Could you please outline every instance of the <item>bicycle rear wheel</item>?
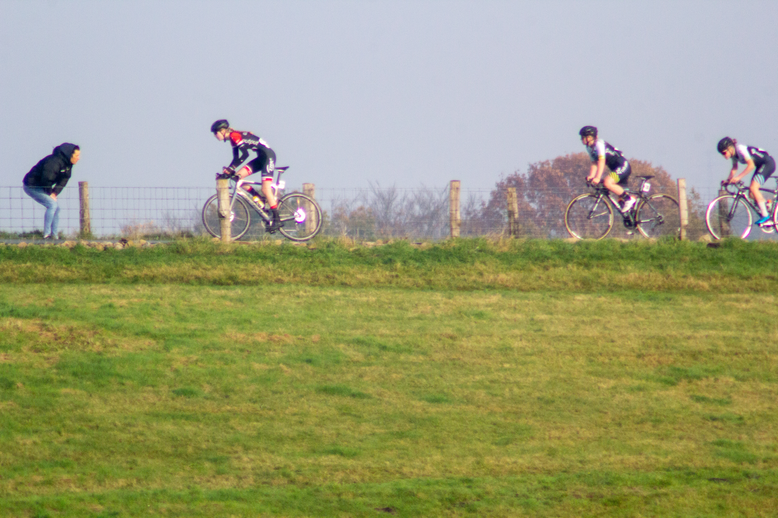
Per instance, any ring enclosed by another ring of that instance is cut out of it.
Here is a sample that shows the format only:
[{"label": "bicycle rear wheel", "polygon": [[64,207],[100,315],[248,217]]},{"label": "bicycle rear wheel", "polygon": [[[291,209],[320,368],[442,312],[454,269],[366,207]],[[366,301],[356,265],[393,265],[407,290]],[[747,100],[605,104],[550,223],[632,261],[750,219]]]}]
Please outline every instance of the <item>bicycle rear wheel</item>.
[{"label": "bicycle rear wheel", "polygon": [[[238,196],[233,205],[231,215],[231,237],[234,241],[240,239],[248,230],[250,223],[250,211],[245,201]],[[202,213],[202,221],[207,232],[213,236],[219,238],[221,237],[221,226],[218,208],[218,201],[217,194],[208,199],[203,208]]]},{"label": "bicycle rear wheel", "polygon": [[310,240],[321,230],[322,224],[322,213],[321,209],[313,199],[301,193],[292,193],[285,196],[279,201],[278,210],[281,221],[283,225],[279,230],[281,234],[290,240],[300,242]]},{"label": "bicycle rear wheel", "polygon": [[735,195],[727,194],[714,199],[709,205],[706,212],[706,225],[709,232],[713,238],[718,240],[727,237],[747,238],[751,231],[753,221],[750,208],[745,201],[741,199],[737,199]]},{"label": "bicycle rear wheel", "polygon": [[573,199],[566,208],[564,219],[566,229],[571,236],[578,239],[601,239],[607,236],[613,227],[614,221],[613,207],[602,196],[590,193],[580,195]]},{"label": "bicycle rear wheel", "polygon": [[678,202],[671,196],[664,194],[654,194],[642,200],[636,210],[636,226],[639,232],[646,238],[657,238],[667,236],[680,237],[680,214]]}]

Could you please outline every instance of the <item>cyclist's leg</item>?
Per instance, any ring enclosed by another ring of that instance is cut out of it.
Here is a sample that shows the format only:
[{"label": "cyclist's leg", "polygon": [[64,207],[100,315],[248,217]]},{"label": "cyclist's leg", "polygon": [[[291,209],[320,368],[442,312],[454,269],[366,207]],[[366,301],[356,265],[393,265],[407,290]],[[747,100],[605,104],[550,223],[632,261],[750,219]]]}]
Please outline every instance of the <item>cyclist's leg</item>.
[{"label": "cyclist's leg", "polygon": [[[243,179],[254,174],[252,163],[248,163],[237,172],[236,171],[236,175],[239,179]],[[241,188],[252,196],[257,196],[260,194],[255,191],[251,185],[242,185]]]},{"label": "cyclist's leg", "polygon": [[261,169],[262,177],[262,191],[268,201],[271,209],[276,209],[278,201],[271,187],[274,178],[275,164],[275,155],[272,150],[268,150],[269,152],[263,161],[263,165]]},{"label": "cyclist's leg", "polygon": [[636,202],[636,198],[628,193],[626,189],[628,185],[628,180],[631,173],[631,167],[627,161],[622,167],[610,173],[605,179],[604,183],[605,187],[618,196],[625,204],[620,208],[624,212],[629,211]]},{"label": "cyclist's leg", "polygon": [[268,177],[263,177],[262,186],[262,190],[266,197],[270,206],[270,210],[269,211],[272,218],[272,221],[269,227],[271,233],[279,229],[283,224],[281,221],[278,206],[278,201],[272,190],[272,184],[273,176]]},{"label": "cyclist's leg", "polygon": [[765,183],[766,179],[772,175],[775,170],[775,163],[771,156],[762,166],[757,169],[753,174],[749,188],[751,195],[759,207],[761,218],[755,222],[760,225],[770,220],[769,212],[766,206],[766,202],[764,197],[759,188]]},{"label": "cyclist's leg", "polygon": [[276,231],[282,225],[278,211],[278,201],[272,188],[275,168],[275,155],[271,149],[265,154],[259,156],[249,164],[255,172],[255,174],[261,174],[262,178],[262,185],[261,190],[270,208],[270,212],[272,221],[268,229],[271,233]]}]

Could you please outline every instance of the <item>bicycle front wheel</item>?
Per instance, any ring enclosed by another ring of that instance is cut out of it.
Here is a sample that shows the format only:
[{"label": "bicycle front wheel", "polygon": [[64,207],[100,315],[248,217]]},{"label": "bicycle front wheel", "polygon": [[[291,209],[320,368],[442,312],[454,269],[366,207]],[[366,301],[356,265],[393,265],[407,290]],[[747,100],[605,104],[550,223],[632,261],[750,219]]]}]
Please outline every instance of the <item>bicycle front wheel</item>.
[{"label": "bicycle front wheel", "polygon": [[[250,223],[250,211],[244,200],[238,197],[233,205],[230,217],[231,225],[231,239],[236,240],[240,239],[248,230]],[[218,197],[214,194],[205,204],[202,211],[202,221],[207,232],[213,236],[219,238],[221,237],[221,219],[219,215],[218,204]]]},{"label": "bicycle front wheel", "polygon": [[654,194],[642,200],[636,210],[636,226],[639,232],[646,238],[657,238],[667,236],[680,237],[680,229],[681,231],[679,204],[673,197],[665,194]]},{"label": "bicycle front wheel", "polygon": [[571,236],[578,239],[601,239],[607,236],[613,227],[614,221],[613,207],[605,200],[603,196],[589,193],[580,195],[573,199],[568,205],[565,212],[564,221],[566,229]]},{"label": "bicycle front wheel", "polygon": [[279,201],[278,208],[280,219],[283,225],[279,230],[281,234],[290,240],[300,242],[310,240],[321,230],[322,224],[322,213],[321,209],[313,199],[301,193],[292,193],[285,196]]},{"label": "bicycle front wheel", "polygon": [[746,202],[741,199],[737,199],[735,195],[727,194],[714,199],[708,206],[706,213],[706,225],[709,232],[713,238],[719,240],[726,237],[738,237],[744,239],[748,237],[753,223],[751,212]]}]

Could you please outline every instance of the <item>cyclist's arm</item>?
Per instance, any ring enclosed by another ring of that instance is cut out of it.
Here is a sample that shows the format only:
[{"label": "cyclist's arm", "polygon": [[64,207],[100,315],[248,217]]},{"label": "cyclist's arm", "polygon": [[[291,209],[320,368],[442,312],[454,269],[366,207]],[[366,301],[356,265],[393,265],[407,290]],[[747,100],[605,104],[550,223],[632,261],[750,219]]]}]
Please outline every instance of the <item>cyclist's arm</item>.
[{"label": "cyclist's arm", "polygon": [[743,172],[738,175],[733,177],[737,172],[737,168],[735,168],[730,172],[731,183],[736,183],[742,180],[746,175],[755,170],[755,162],[751,159],[746,159],[746,167]]},{"label": "cyclist's arm", "polygon": [[604,171],[605,165],[605,157],[601,156],[596,163],[592,163],[589,177],[586,179],[593,181],[593,183],[599,183],[602,177]]},{"label": "cyclist's arm", "polygon": [[227,168],[233,171],[233,172],[237,170],[238,166],[245,161],[249,154],[248,150],[242,146],[234,146],[233,149],[233,159]]},{"label": "cyclist's arm", "polygon": [[596,171],[596,165],[595,163],[591,163],[590,171],[586,178],[587,182],[589,182],[594,178]]}]

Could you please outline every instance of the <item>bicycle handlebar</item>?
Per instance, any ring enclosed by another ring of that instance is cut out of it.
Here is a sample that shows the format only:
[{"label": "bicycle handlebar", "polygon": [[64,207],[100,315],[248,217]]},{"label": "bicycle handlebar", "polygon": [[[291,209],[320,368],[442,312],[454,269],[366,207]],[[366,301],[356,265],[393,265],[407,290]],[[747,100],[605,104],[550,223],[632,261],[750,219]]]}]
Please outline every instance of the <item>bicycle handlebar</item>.
[{"label": "bicycle handlebar", "polygon": [[596,191],[603,190],[607,191],[607,189],[602,182],[600,182],[596,184],[591,181],[587,179],[586,181],[587,187],[594,189]]},{"label": "bicycle handlebar", "polygon": [[740,191],[746,189],[746,187],[743,181],[740,181],[734,184],[729,182],[725,180],[721,182],[721,186],[724,190],[730,194],[736,194]]}]

